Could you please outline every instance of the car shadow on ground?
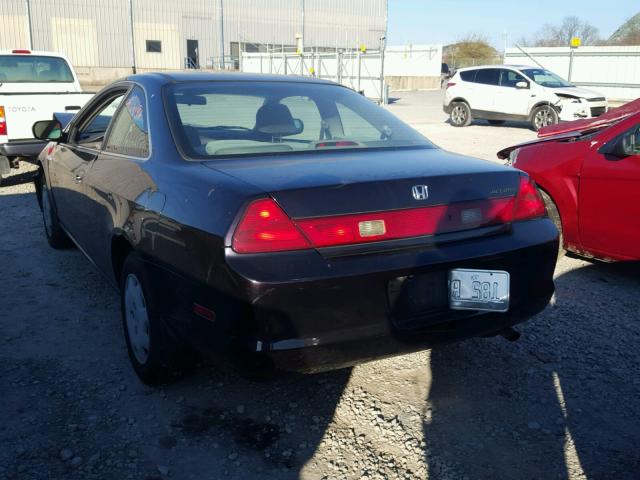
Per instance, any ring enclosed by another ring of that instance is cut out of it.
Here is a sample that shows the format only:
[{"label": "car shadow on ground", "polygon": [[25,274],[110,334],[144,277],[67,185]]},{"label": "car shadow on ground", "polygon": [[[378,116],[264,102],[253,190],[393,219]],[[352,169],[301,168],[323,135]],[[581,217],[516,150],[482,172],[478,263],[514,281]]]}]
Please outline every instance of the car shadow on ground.
[{"label": "car shadow on ground", "polygon": [[3,178],[0,183],[0,188],[7,187],[16,186],[33,182],[37,175],[37,169],[32,171],[16,174]]},{"label": "car shadow on ground", "polygon": [[[518,343],[510,343],[500,340],[476,340],[432,350],[430,361],[432,379],[428,398],[431,409],[427,414],[424,430],[429,471],[436,474],[452,467],[458,478],[553,479],[575,478],[600,479],[637,479],[640,471],[640,454],[636,446],[640,441],[640,376],[637,353],[640,349],[640,267],[636,264],[588,264],[583,268],[569,271],[556,278],[557,291],[555,304],[521,327],[524,335]],[[620,289],[628,301],[623,318],[608,316],[613,301],[607,293],[610,288]]]}]

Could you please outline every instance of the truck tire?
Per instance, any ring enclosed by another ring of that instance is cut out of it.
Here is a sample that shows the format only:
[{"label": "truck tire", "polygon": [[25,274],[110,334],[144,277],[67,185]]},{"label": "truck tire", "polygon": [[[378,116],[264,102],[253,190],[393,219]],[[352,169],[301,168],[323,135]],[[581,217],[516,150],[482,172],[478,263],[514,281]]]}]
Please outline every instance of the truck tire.
[{"label": "truck tire", "polygon": [[456,101],[451,104],[451,108],[450,119],[451,124],[456,127],[464,127],[470,124],[472,120],[471,111],[469,106],[466,102],[462,101]]},{"label": "truck tire", "polygon": [[73,246],[72,242],[60,225],[52,195],[49,189],[46,180],[45,175],[42,171],[39,176],[41,201],[40,203],[43,219],[45,235],[50,246],[55,249],[65,249]]},{"label": "truck tire", "polygon": [[561,219],[558,208],[555,203],[552,199],[544,190],[538,189],[539,192],[545,204],[549,218],[553,221],[559,233],[559,242],[558,259],[559,259],[565,256],[566,252],[564,248],[564,242],[562,224]]},{"label": "truck tire", "polygon": [[152,284],[152,278],[145,263],[140,255],[134,251],[129,254],[125,260],[121,271],[120,286],[121,307],[124,335],[130,360],[135,372],[142,382],[148,385],[158,385],[174,382],[191,370],[197,359],[193,351],[184,346],[172,333],[168,328],[158,306]]}]

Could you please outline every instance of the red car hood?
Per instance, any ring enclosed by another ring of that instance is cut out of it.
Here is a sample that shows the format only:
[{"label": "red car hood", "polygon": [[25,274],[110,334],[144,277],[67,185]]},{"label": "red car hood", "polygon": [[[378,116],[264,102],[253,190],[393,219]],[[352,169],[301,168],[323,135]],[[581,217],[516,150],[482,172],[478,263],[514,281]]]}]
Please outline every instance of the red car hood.
[{"label": "red car hood", "polygon": [[598,117],[556,124],[541,128],[538,133],[538,137],[541,138],[572,132],[583,131],[587,129],[594,129],[601,125],[609,124],[630,115],[640,112],[640,99],[636,99],[617,108],[612,109]]},{"label": "red car hood", "polygon": [[497,154],[498,158],[503,159],[508,158],[510,153],[517,148],[540,143],[567,139],[581,136],[584,131],[594,131],[634,114],[640,113],[640,99],[636,99],[617,108],[613,109],[598,117],[562,123],[542,128],[538,133],[537,139],[502,149]]}]

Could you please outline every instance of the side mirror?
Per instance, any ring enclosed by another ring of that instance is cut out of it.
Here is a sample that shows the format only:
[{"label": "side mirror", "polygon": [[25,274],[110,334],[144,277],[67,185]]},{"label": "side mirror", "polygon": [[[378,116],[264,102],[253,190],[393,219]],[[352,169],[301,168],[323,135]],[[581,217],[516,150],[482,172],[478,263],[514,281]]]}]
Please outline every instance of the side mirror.
[{"label": "side mirror", "polygon": [[636,150],[635,140],[636,140],[634,133],[626,133],[607,144],[601,149],[601,153],[618,158],[619,159],[634,155]]},{"label": "side mirror", "polygon": [[516,83],[515,86],[518,89],[529,89],[529,83],[525,81],[520,81]]},{"label": "side mirror", "polygon": [[33,124],[32,129],[33,136],[38,139],[47,141],[51,141],[60,140],[62,137],[62,127],[59,121],[54,119],[55,120],[48,120],[38,121]]}]

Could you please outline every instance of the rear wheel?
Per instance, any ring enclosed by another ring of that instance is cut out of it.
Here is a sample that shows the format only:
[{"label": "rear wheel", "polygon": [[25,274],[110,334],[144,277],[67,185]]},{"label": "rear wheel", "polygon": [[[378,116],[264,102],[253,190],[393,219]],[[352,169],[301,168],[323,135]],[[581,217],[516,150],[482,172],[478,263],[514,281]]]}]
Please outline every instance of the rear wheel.
[{"label": "rear wheel", "polygon": [[175,381],[193,366],[195,356],[180,343],[170,332],[161,316],[154,298],[151,278],[143,261],[138,253],[132,252],[127,257],[122,268],[120,284],[122,318],[126,343],[130,360],[136,373],[143,383],[150,385],[156,385]]},{"label": "rear wheel", "polygon": [[469,105],[465,102],[453,102],[450,115],[450,121],[453,126],[458,127],[463,127],[468,126],[471,122],[471,111]]},{"label": "rear wheel", "polygon": [[49,190],[44,173],[40,173],[40,190],[41,208],[45,233],[48,243],[55,249],[62,249],[72,247],[71,241],[60,225],[55,208],[50,190]]},{"label": "rear wheel", "polygon": [[558,124],[559,118],[557,111],[550,105],[542,105],[537,107],[532,111],[531,118],[531,124],[533,129],[537,131],[544,127],[551,125]]},{"label": "rear wheel", "polygon": [[488,123],[492,125],[502,125],[506,122],[503,120],[488,120]]},{"label": "rear wheel", "polygon": [[539,189],[539,192],[545,204],[549,217],[554,223],[559,233],[559,242],[558,259],[563,257],[566,252],[564,248],[563,233],[561,218],[557,207],[555,203],[547,193]]}]

